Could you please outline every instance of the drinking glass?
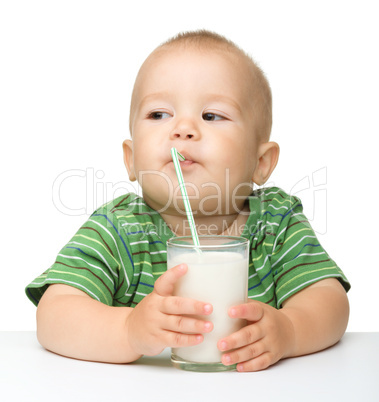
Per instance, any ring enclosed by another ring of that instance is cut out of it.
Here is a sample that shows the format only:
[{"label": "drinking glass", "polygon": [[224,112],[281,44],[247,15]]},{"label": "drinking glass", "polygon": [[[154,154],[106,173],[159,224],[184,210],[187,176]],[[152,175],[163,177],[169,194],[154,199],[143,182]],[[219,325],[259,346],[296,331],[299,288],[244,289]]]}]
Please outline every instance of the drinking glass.
[{"label": "drinking glass", "polygon": [[226,366],[221,363],[222,352],[218,350],[217,343],[221,338],[225,337],[245,326],[245,320],[230,318],[227,310],[232,306],[245,303],[247,299],[248,267],[249,257],[249,240],[241,237],[225,236],[199,236],[200,246],[195,246],[191,236],[169,238],[167,245],[167,268],[169,269],[182,263],[186,263],[189,271],[175,284],[174,295],[198,300],[212,304],[213,308],[212,314],[207,316],[194,316],[206,320],[210,320],[213,324],[213,330],[209,333],[205,333],[203,343],[194,346],[173,348],[171,358],[172,364],[176,367],[184,370],[209,372],[214,371],[226,371],[235,369],[235,365]]}]

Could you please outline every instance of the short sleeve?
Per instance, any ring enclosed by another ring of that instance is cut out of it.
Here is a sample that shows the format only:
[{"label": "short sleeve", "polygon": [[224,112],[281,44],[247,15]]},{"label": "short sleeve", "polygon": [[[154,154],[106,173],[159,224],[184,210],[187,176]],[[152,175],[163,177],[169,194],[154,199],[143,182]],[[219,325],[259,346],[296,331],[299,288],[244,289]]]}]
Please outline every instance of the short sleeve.
[{"label": "short sleeve", "polygon": [[[303,214],[303,208],[300,199],[288,196],[287,209],[282,210],[285,213],[280,214],[277,227],[275,228],[276,236],[272,246],[270,261],[275,285],[276,301],[278,309],[285,300],[294,294],[308,286],[321,280],[329,278],[337,278],[344,287],[347,292],[350,288],[350,284],[342,271],[323,248],[318,239],[309,222]],[[286,204],[281,200],[281,206]]]},{"label": "short sleeve", "polygon": [[107,305],[112,305],[114,296],[119,285],[120,281],[130,283],[133,275],[133,264],[128,247],[117,228],[108,215],[100,211],[94,213],[65,246],[61,250],[52,266],[28,285],[25,293],[36,306],[49,284],[67,284],[85,292],[91,297]]}]

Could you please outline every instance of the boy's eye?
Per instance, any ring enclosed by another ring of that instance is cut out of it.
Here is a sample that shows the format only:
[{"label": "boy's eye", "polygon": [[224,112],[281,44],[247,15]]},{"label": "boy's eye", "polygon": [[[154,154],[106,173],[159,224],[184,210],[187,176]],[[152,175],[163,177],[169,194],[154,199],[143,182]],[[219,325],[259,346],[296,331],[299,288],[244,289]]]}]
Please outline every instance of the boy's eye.
[{"label": "boy's eye", "polygon": [[171,116],[168,113],[164,112],[157,111],[149,114],[148,117],[150,119],[156,120],[160,120]]},{"label": "boy's eye", "polygon": [[204,113],[203,115],[203,119],[206,121],[218,121],[223,119],[223,117],[219,115],[212,113]]}]

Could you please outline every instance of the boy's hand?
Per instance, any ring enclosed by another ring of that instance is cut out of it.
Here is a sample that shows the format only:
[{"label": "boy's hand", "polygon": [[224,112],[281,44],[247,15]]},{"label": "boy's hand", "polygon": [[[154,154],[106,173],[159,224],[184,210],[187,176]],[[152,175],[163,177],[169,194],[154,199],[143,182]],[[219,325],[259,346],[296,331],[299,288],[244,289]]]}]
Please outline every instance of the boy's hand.
[{"label": "boy's hand", "polygon": [[279,310],[258,301],[251,301],[251,302],[233,307],[229,309],[229,316],[233,318],[247,319],[247,325],[240,330],[223,339],[219,340],[218,345],[219,350],[225,352],[222,357],[222,363],[228,365],[237,364],[237,371],[256,371],[264,369],[286,356],[293,347],[294,339],[294,329],[292,323],[288,317]]},{"label": "boy's hand", "polygon": [[127,322],[128,341],[130,346],[136,354],[143,355],[158,355],[165,347],[184,347],[198,344],[203,341],[203,337],[202,333],[210,332],[213,328],[213,324],[209,321],[205,321],[191,317],[191,315],[209,315],[212,311],[212,307],[209,303],[173,296],[174,286],[178,279],[186,273],[188,268],[185,264],[181,264],[167,271],[156,281],[153,292],[145,297],[133,310],[128,317]]},{"label": "boy's hand", "polygon": [[264,369],[285,357],[299,356],[320,351],[338,342],[345,332],[349,315],[349,305],[345,290],[336,278],[326,278],[309,286],[287,299],[280,310],[256,301],[229,308],[229,315],[234,318],[242,318],[247,320],[247,326],[218,342],[218,349],[225,352],[221,361],[226,365],[237,363],[237,371],[255,371]]}]

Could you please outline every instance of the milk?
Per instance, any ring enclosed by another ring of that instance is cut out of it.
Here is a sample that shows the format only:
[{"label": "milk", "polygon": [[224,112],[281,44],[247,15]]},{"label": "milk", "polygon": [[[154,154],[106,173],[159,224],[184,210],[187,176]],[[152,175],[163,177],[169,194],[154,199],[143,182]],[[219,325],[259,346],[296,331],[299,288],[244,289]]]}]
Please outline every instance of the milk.
[{"label": "milk", "polygon": [[168,260],[168,269],[182,263],[187,263],[188,271],[177,283],[174,291],[175,295],[207,302],[213,305],[213,311],[211,315],[196,317],[213,322],[213,331],[204,334],[204,340],[201,344],[189,347],[173,348],[173,354],[187,361],[205,363],[220,362],[222,353],[217,349],[217,342],[222,338],[242,328],[245,324],[245,320],[233,319],[228,316],[228,310],[231,306],[245,303],[247,299],[248,259],[239,253],[226,251],[188,252],[184,251],[181,255],[176,255]]}]

